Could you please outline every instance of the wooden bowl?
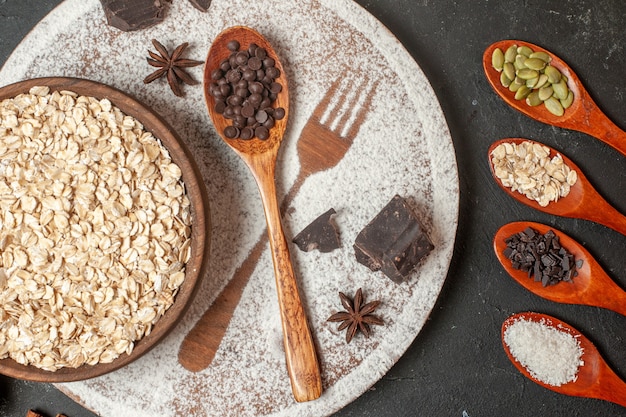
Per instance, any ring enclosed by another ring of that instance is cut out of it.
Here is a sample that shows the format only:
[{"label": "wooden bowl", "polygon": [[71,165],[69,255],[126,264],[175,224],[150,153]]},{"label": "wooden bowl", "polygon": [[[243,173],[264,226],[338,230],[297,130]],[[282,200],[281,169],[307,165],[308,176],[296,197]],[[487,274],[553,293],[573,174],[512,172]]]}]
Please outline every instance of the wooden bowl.
[{"label": "wooden bowl", "polygon": [[110,363],[102,363],[94,365],[85,365],[75,368],[62,368],[56,371],[48,371],[32,366],[22,365],[9,358],[0,360],[0,373],[15,378],[43,382],[67,382],[87,379],[102,375],[120,368],[132,362],[150,350],[170,332],[182,317],[194,296],[200,280],[204,275],[209,255],[210,229],[207,194],[199,171],[189,151],[173,130],[152,110],[128,95],[107,85],[83,79],[54,77],[33,79],[20,82],[0,88],[0,100],[26,93],[34,86],[48,86],[51,92],[59,90],[69,90],[81,95],[94,97],[100,99],[107,98],[124,113],[135,118],[141,122],[146,130],[151,132],[168,150],[172,159],[181,169],[186,191],[191,204],[192,225],[191,232],[191,254],[185,269],[186,275],[171,306],[152,328],[150,334],[135,342],[134,348],[130,355],[124,353]]}]

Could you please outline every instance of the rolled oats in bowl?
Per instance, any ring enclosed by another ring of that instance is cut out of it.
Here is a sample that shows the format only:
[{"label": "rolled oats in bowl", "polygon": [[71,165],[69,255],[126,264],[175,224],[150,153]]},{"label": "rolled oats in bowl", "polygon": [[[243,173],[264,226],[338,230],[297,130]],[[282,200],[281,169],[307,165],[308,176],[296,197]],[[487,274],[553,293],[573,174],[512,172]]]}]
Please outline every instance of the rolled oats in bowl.
[{"label": "rolled oats in bowl", "polygon": [[150,333],[154,325],[172,305],[185,276],[191,249],[191,210],[180,167],[173,162],[169,152],[138,120],[125,114],[108,100],[66,91],[52,91],[47,87],[32,87],[29,92],[0,101],[0,359],[10,358],[22,365],[31,365],[48,371],[112,362],[121,355],[131,353],[137,341]]}]

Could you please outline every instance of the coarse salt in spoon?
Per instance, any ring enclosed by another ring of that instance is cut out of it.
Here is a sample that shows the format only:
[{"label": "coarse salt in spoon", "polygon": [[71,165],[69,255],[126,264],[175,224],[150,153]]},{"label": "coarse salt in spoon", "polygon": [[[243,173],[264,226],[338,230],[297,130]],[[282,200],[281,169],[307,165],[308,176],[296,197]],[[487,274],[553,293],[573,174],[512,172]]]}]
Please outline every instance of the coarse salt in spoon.
[{"label": "coarse salt in spoon", "polygon": [[[541,143],[521,138],[506,138],[495,142],[488,148],[489,165],[493,176],[497,184],[508,194],[516,200],[535,209],[549,214],[592,221],[608,227],[626,236],[626,217],[609,204],[595,189],[577,166],[571,160],[561,153]],[[503,184],[502,180],[496,174],[493,159],[495,149],[502,144],[519,144],[526,142],[540,145],[549,149],[550,159],[560,153],[564,163],[572,170],[576,172],[577,180],[571,187],[567,195],[549,203],[545,206]]]},{"label": "coarse salt in spoon", "polygon": [[[588,134],[604,142],[626,156],[626,133],[618,127],[603,113],[590,96],[573,70],[562,60],[550,52],[534,44],[518,40],[503,40],[491,44],[485,51],[483,55],[483,68],[487,79],[495,91],[507,104],[531,118],[550,125],[578,131]],[[546,109],[543,105],[529,106],[525,100],[515,100],[515,93],[511,91],[500,83],[500,73],[492,65],[492,55],[495,49],[500,48],[503,52],[513,44],[520,46],[527,46],[535,52],[546,52],[551,58],[550,64],[567,77],[567,85],[574,95],[574,99],[570,107],[565,110],[563,116],[556,116]]]},{"label": "coarse salt in spoon", "polygon": [[[204,83],[205,97],[209,114],[218,133],[222,138],[244,161],[252,173],[259,188],[264,208],[274,268],[279,305],[281,315],[287,368],[291,381],[292,390],[295,398],[299,402],[313,400],[320,396],[322,390],[320,370],[314,344],[300,297],[286,239],[282,227],[276,193],[275,178],[276,158],[286,127],[289,106],[288,83],[278,56],[266,39],[253,29],[241,26],[227,28],[216,37],[209,51],[205,66]],[[231,122],[215,109],[216,99],[208,92],[212,78],[211,74],[231,53],[226,44],[233,40],[238,41],[242,50],[246,50],[253,43],[267,52],[267,57],[273,59],[280,74],[276,81],[282,85],[282,90],[277,95],[274,107],[284,109],[286,114],[269,129],[269,137],[265,139],[253,138],[248,140],[227,138],[224,131]]]},{"label": "coarse salt in spoon", "polygon": [[[516,314],[506,319],[502,326],[502,344],[507,355],[515,367],[525,376],[534,382],[557,393],[573,396],[599,399],[612,402],[626,407],[626,385],[607,364],[591,341],[572,326],[556,318],[543,314],[526,312]],[[543,349],[542,346],[550,346],[550,349]],[[550,355],[558,356],[553,361]]]},{"label": "coarse salt in spoon", "polygon": [[[537,296],[560,303],[585,305],[605,308],[626,316],[626,292],[613,281],[588,251],[579,243],[564,233],[552,227],[539,223],[522,221],[509,223],[501,227],[496,233],[493,240],[494,251],[498,260],[509,275],[522,286]],[[529,227],[543,235],[551,229],[558,238],[561,246],[573,255],[578,264],[576,268],[577,275],[569,281],[562,281],[552,285],[543,285],[541,281],[536,281],[525,272],[514,268],[511,261],[504,253],[507,246],[506,239],[527,229]]]}]

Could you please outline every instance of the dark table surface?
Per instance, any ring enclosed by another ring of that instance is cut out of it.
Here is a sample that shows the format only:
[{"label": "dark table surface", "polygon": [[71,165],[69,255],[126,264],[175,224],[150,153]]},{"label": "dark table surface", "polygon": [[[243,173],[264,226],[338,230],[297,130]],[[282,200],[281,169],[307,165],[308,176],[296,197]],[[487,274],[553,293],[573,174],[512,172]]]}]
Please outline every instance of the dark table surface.
[{"label": "dark table surface", "polygon": [[[548,224],[579,240],[621,287],[626,288],[625,236],[602,226],[585,221],[548,216],[516,203],[497,188],[490,176],[486,151],[491,142],[504,137],[524,137],[539,140],[560,150],[577,163],[603,196],[620,211],[626,213],[626,157],[588,135],[540,124],[507,107],[488,86],[481,67],[482,52],[490,43],[502,39],[520,39],[541,45],[564,59],[575,70],[595,101],[618,126],[626,129],[626,2],[618,0],[474,0],[361,0],[357,1],[391,30],[414,58],[429,79],[445,113],[455,146],[460,179],[460,215],[455,251],[444,287],[427,323],[401,360],[367,392],[335,415],[340,416],[626,416],[625,408],[598,400],[568,397],[549,391],[524,378],[507,360],[500,341],[501,323],[512,313],[531,310],[553,315],[577,327],[595,343],[616,373],[626,380],[626,317],[599,308],[555,304],[528,293],[504,274],[493,253],[491,240],[496,230],[508,221],[529,220]],[[23,417],[29,407],[53,416],[62,412],[71,417],[94,417],[50,385],[20,381],[0,376],[0,417]],[[60,2],[56,0],[0,0],[0,66],[33,26]]]}]

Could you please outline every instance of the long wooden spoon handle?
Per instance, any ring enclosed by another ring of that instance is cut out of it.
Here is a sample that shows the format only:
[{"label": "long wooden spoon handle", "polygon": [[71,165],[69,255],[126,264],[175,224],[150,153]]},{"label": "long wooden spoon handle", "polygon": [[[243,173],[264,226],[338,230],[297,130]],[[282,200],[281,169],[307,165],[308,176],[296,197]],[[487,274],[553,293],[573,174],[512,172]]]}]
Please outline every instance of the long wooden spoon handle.
[{"label": "long wooden spoon handle", "polygon": [[270,226],[268,231],[270,238],[270,243],[274,264],[276,279],[276,285],[281,316],[287,367],[291,379],[292,389],[295,398],[298,402],[313,400],[321,396],[321,379],[319,366],[314,344],[305,313],[299,294],[295,277],[287,245],[281,230],[277,228],[272,231]]},{"label": "long wooden spoon handle", "polygon": [[[196,372],[206,369],[212,362],[220,346],[235,310],[238,305],[244,290],[268,242],[267,228],[260,235],[259,239],[240,266],[236,269],[230,281],[185,337],[179,349],[178,359],[180,364],[189,371]],[[299,175],[281,204],[281,213],[284,214],[302,186],[306,176],[301,170]]]},{"label": "long wooden spoon handle", "polygon": [[268,228],[268,233],[274,268],[279,307],[281,316],[286,362],[294,397],[299,402],[314,400],[321,395],[322,389],[320,369],[313,340],[303,305],[300,297],[287,243],[282,226],[274,179],[274,164],[261,162],[254,171],[261,194]]}]

